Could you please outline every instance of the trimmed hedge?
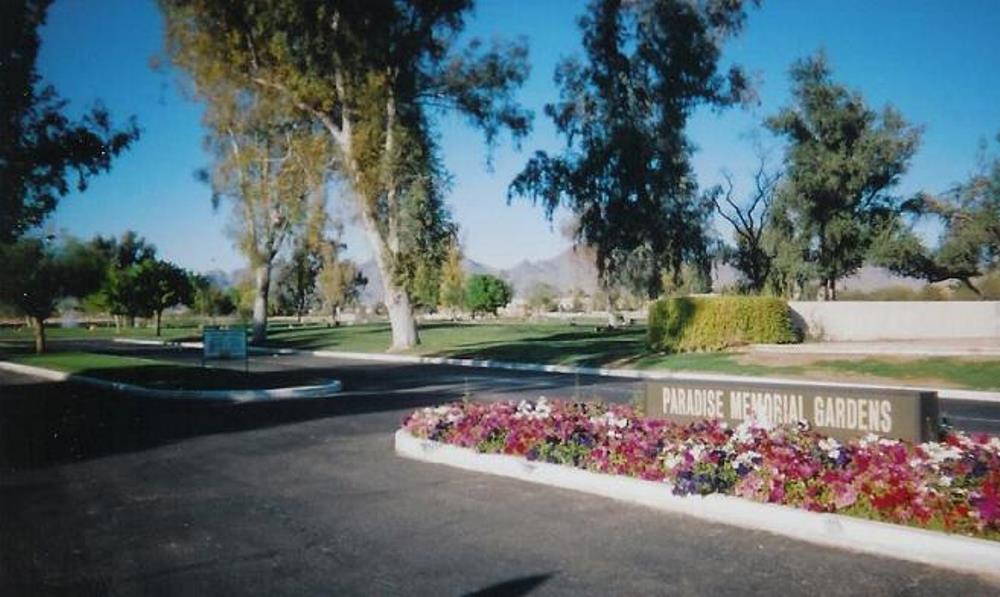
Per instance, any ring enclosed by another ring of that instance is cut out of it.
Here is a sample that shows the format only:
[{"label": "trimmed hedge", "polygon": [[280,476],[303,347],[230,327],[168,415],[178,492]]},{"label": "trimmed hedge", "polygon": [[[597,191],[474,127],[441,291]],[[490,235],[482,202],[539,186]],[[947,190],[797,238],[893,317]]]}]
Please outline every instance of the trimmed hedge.
[{"label": "trimmed hedge", "polygon": [[718,350],[751,343],[790,343],[801,341],[792,321],[789,307],[784,300],[771,297],[725,296],[721,297],[685,297],[661,299],[650,306],[647,339],[649,347],[654,351],[676,352],[706,350]]}]

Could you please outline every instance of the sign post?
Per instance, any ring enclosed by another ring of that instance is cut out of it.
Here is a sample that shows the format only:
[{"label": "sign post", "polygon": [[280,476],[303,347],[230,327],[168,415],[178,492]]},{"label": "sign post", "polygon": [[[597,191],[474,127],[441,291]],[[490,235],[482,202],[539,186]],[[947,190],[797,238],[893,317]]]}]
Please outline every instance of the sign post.
[{"label": "sign post", "polygon": [[753,419],[774,424],[786,424],[805,420],[815,431],[843,440],[871,434],[918,442],[936,439],[939,425],[939,406],[936,392],[903,389],[811,384],[683,380],[647,381],[645,393],[646,416],[685,423],[697,420],[717,418],[734,425]]},{"label": "sign post", "polygon": [[248,372],[248,351],[246,326],[239,325],[237,326],[204,326],[202,336],[203,351],[202,356],[202,366],[208,360],[215,359],[219,360],[236,359],[244,359],[245,372]]}]

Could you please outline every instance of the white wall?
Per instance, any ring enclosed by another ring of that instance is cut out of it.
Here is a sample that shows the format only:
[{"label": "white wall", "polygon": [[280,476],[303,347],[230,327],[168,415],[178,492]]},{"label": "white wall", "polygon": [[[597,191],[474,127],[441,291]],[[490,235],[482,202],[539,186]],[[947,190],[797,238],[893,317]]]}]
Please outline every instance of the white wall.
[{"label": "white wall", "polygon": [[1000,301],[942,301],[928,302],[906,301],[848,301],[818,302],[790,301],[789,305],[798,318],[797,324],[804,325],[809,336],[827,341],[846,341],[969,338],[1000,338]]}]

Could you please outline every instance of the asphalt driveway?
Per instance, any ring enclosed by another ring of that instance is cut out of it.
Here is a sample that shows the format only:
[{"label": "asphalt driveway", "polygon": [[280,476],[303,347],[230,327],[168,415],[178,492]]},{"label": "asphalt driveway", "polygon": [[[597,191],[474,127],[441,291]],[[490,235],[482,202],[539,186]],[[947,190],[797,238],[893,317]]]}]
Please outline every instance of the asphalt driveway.
[{"label": "asphalt driveway", "polygon": [[[365,364],[341,377],[381,383],[379,390],[320,401],[230,406],[139,400],[0,372],[0,595],[148,595],[452,595],[709,594],[864,595],[999,594],[1000,584],[939,569],[813,546],[764,533],[745,531],[665,514],[596,497],[401,459],[393,455],[391,435],[408,409],[456,397],[468,383],[427,380],[405,366],[389,367]],[[547,383],[541,378],[522,391],[536,395]],[[396,379],[407,391],[394,391]]]}]

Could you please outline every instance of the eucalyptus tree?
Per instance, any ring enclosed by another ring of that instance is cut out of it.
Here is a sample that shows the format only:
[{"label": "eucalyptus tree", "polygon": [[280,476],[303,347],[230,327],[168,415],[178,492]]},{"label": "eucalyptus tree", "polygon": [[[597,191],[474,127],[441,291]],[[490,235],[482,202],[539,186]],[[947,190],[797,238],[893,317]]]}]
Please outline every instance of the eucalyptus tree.
[{"label": "eucalyptus tree", "polygon": [[823,53],[795,63],[792,68],[792,104],[767,120],[768,128],[790,141],[786,152],[787,186],[776,196],[777,208],[773,213],[788,220],[779,226],[788,230],[789,236],[776,242],[801,246],[806,261],[815,269],[824,299],[836,299],[836,280],[850,275],[860,268],[880,230],[900,214],[903,201],[891,193],[919,144],[921,130],[907,123],[896,109],[886,107],[879,113],[867,107],[861,95],[832,80],[831,72]]},{"label": "eucalyptus tree", "polygon": [[929,249],[913,231],[897,222],[883,230],[875,249],[877,262],[888,267],[897,273],[922,278],[931,283],[955,279],[981,297],[981,291],[974,280],[1000,267],[1000,154],[989,157],[984,145],[978,169],[966,180],[941,193],[921,193],[904,204],[903,210],[920,218],[932,218],[940,224],[941,233],[936,247]]},{"label": "eucalyptus tree", "polygon": [[623,281],[651,296],[658,292],[663,268],[679,278],[684,263],[696,263],[703,269],[709,268],[707,228],[712,204],[697,193],[689,158],[693,148],[684,131],[689,117],[698,105],[725,106],[748,97],[748,80],[737,67],[723,74],[719,68],[722,42],[739,31],[745,20],[744,1],[636,0],[592,0],[580,22],[586,60],[571,58],[559,63],[554,79],[561,92],[559,102],[544,107],[566,144],[560,156],[538,151],[508,188],[508,199],[523,196],[543,205],[550,220],[559,205],[569,208],[577,219],[576,241],[594,252],[601,285],[609,298],[611,287]]},{"label": "eucalyptus tree", "polygon": [[456,312],[465,307],[466,289],[465,290],[466,276],[462,266],[463,257],[460,244],[457,239],[452,239],[448,246],[447,256],[442,267],[441,278],[441,283],[438,295],[440,305],[450,311],[452,318]]},{"label": "eucalyptus tree", "polygon": [[217,208],[224,199],[231,202],[234,221],[231,231],[237,246],[250,263],[254,280],[253,325],[252,342],[259,343],[265,340],[273,266],[276,257],[307,222],[311,198],[327,182],[326,169],[331,156],[328,140],[313,124],[257,89],[232,86],[227,78],[203,82],[196,91],[208,104],[204,119],[207,130],[206,145],[214,159],[211,167],[200,173],[201,178],[211,185],[213,205]]},{"label": "eucalyptus tree", "polygon": [[317,276],[322,266],[322,257],[320,249],[307,243],[300,237],[296,242],[287,262],[281,270],[278,281],[279,292],[278,294],[279,310],[285,313],[293,313],[300,323],[302,316],[308,312],[316,296],[316,288]]},{"label": "eucalyptus tree", "polygon": [[223,76],[243,88],[267,94],[312,120],[325,131],[337,154],[332,169],[348,184],[356,201],[357,212],[381,272],[392,329],[392,349],[406,349],[419,342],[407,278],[414,274],[429,227],[432,241],[444,227],[441,197],[444,175],[434,138],[434,115],[455,111],[484,132],[491,147],[501,131],[508,128],[516,139],[527,132],[531,117],[514,102],[513,91],[527,78],[526,49],[522,44],[497,43],[487,48],[475,41],[462,50],[455,43],[472,0],[353,0],[313,0],[277,3],[266,0],[159,0],[167,20],[168,50],[174,62],[189,72],[197,85]]},{"label": "eucalyptus tree", "polygon": [[36,66],[40,42],[38,30],[44,23],[51,0],[13,0],[0,3],[0,98],[0,233],[0,242],[10,242],[31,228],[41,223],[73,186],[82,191],[92,176],[110,169],[113,160],[138,139],[139,130],[133,118],[122,127],[115,127],[107,110],[97,103],[75,121],[66,116],[67,101],[62,99],[54,87],[43,83]]},{"label": "eucalyptus tree", "polygon": [[341,258],[340,253],[345,246],[337,241],[329,241],[322,246],[322,265],[317,275],[317,285],[325,307],[331,315],[331,319],[334,325],[339,325],[339,316],[342,308],[357,303],[362,289],[367,285],[368,280],[353,261]]}]

